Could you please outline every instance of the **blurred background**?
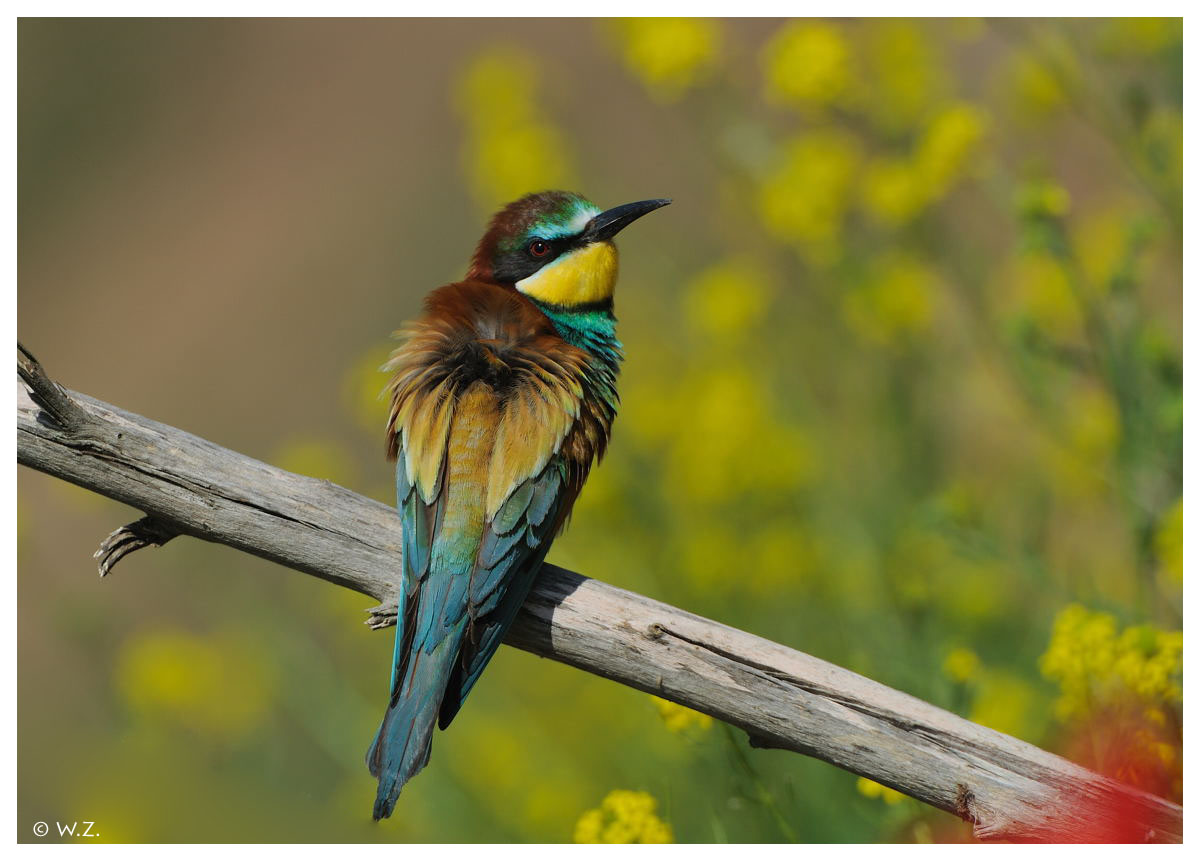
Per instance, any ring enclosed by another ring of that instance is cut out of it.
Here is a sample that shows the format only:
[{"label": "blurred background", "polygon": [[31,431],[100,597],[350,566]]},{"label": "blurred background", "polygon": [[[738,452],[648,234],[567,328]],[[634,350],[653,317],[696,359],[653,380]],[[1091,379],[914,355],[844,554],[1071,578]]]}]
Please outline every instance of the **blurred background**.
[{"label": "blurred background", "polygon": [[[97,21],[23,19],[19,36],[19,337],[63,384],[275,464],[391,502],[378,368],[427,291],[460,275],[490,212],[509,199],[542,188],[578,189],[603,207],[662,195],[676,204],[624,234],[617,308],[627,355],[614,442],[549,560],[816,655],[1170,798],[1181,799],[1182,570],[1181,433],[1182,26],[1179,20],[687,20]],[[957,820],[834,767],[783,751],[754,750],[725,726],[608,681],[504,648],[388,822],[370,823],[374,784],[362,760],[384,709],[393,635],[363,626],[370,599],[219,546],[184,539],[131,557],[102,582],[90,557],[101,539],[138,512],[24,468],[19,483],[19,835],[29,841],[34,820],[89,820],[107,841],[963,841],[970,831]]]}]

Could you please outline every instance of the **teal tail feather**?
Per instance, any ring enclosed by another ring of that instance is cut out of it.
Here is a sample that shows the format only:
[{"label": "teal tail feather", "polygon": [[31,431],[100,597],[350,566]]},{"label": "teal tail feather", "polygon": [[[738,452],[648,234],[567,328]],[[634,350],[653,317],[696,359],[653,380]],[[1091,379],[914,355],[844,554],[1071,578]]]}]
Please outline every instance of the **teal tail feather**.
[{"label": "teal tail feather", "polygon": [[367,754],[367,764],[372,775],[380,779],[373,814],[375,820],[389,817],[405,784],[425,767],[430,757],[433,732],[448,683],[457,659],[461,642],[461,630],[450,631],[430,652],[418,647],[409,655],[403,677],[393,689],[393,696],[378,733]]}]

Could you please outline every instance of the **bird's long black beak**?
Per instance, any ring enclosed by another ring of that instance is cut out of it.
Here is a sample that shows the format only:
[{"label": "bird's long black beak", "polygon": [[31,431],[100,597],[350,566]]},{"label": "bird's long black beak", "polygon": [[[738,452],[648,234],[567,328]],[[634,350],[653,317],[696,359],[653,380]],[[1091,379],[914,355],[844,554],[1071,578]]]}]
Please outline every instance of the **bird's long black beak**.
[{"label": "bird's long black beak", "polygon": [[621,230],[639,218],[672,202],[670,199],[651,199],[626,204],[607,210],[597,215],[589,222],[580,238],[586,243],[609,240]]}]

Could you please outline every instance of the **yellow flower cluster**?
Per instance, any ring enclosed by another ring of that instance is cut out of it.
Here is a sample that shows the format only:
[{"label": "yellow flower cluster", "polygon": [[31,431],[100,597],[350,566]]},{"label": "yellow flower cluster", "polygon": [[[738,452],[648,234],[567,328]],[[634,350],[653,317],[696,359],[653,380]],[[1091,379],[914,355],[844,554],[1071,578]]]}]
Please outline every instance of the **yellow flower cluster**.
[{"label": "yellow flower cluster", "polygon": [[[779,517],[779,505],[786,505],[814,481],[821,461],[816,439],[776,390],[774,363],[762,355],[762,326],[777,295],[774,280],[760,263],[744,256],[730,256],[701,271],[682,291],[682,313],[654,323],[656,310],[642,305],[623,314],[630,363],[621,406],[627,444],[656,469],[655,479],[645,486],[644,467],[616,458],[592,475],[580,504],[589,509],[589,520],[579,516],[568,542],[586,534],[583,524],[627,509],[628,495],[652,486],[668,521],[655,534],[655,541],[666,548],[693,586],[711,595],[740,589],[751,594],[778,596],[780,589],[796,588],[824,551],[820,541],[794,517]],[[663,326],[686,324],[681,340],[691,351],[685,360],[662,334]],[[598,531],[588,555],[603,557],[606,541]],[[722,349],[696,349],[715,341]],[[729,577],[730,570],[743,570],[742,577]]]},{"label": "yellow flower cluster", "polygon": [[867,107],[875,123],[888,131],[902,131],[913,127],[938,93],[946,76],[938,64],[921,25],[910,19],[873,19],[864,23],[866,40],[864,56],[870,68],[871,99]]},{"label": "yellow flower cluster", "polygon": [[797,244],[805,258],[815,266],[834,262],[839,252],[842,229],[860,162],[860,147],[855,138],[845,131],[825,129],[798,136],[787,145],[777,166],[764,178],[758,193],[760,216],[767,230],[778,239]]},{"label": "yellow flower cluster", "polygon": [[859,98],[864,89],[853,75],[850,47],[839,26],[826,22],[790,22],[779,29],[764,49],[763,62],[768,98],[815,115],[834,105],[866,115],[885,130],[916,129],[912,152],[879,154],[863,166],[860,142],[844,130],[822,129],[799,136],[785,146],[775,168],[762,178],[759,193],[759,213],[768,230],[779,239],[796,243],[811,264],[829,263],[837,257],[843,221],[855,191],[865,211],[886,227],[902,226],[931,204],[941,200],[970,168],[989,125],[985,112],[974,104],[953,100],[932,111],[930,101],[936,97],[937,66],[920,27],[911,22],[881,21],[867,26],[866,39],[872,74],[871,99]]},{"label": "yellow flower cluster", "polygon": [[919,141],[915,156],[918,169],[924,179],[933,185],[933,195],[940,196],[962,174],[987,129],[988,121],[983,111],[975,106],[964,102],[958,102],[949,105],[936,114]]},{"label": "yellow flower cluster", "polygon": [[772,101],[809,111],[822,109],[838,102],[851,90],[853,82],[850,59],[850,48],[839,27],[831,23],[793,21],[780,28],[765,47],[762,55],[767,97]]},{"label": "yellow flower cluster", "polygon": [[930,187],[929,192],[934,199],[940,198],[965,171],[986,131],[987,119],[982,110],[968,103],[953,103],[936,114],[925,130],[918,143],[914,156],[917,172]]},{"label": "yellow flower cluster", "polygon": [[683,380],[675,392],[680,408],[674,415],[689,414],[689,422],[682,426],[671,416],[673,430],[665,460],[666,487],[672,502],[684,510],[695,509],[696,505],[723,502],[750,492],[791,492],[811,481],[817,462],[814,444],[802,428],[783,424],[774,413],[774,399],[768,386],[745,365],[736,364]]},{"label": "yellow flower cluster", "polygon": [[861,195],[864,209],[883,225],[896,226],[906,223],[930,205],[943,198],[969,169],[987,128],[987,118],[980,109],[967,103],[960,102],[947,105],[938,111],[924,128],[914,146],[911,156],[901,157],[886,155],[875,158],[867,166],[863,175]]},{"label": "yellow flower cluster", "polygon": [[673,843],[673,833],[671,827],[657,816],[657,801],[647,792],[624,790],[613,790],[604,799],[599,808],[586,811],[578,820],[574,833],[574,843],[602,843],[619,844],[642,843]]},{"label": "yellow flower cluster", "polygon": [[642,83],[654,98],[663,102],[677,101],[711,74],[720,55],[721,34],[718,22],[710,19],[684,18],[630,18],[615,20],[612,25],[622,48],[622,55],[625,65]]},{"label": "yellow flower cluster", "polygon": [[906,797],[903,793],[864,777],[859,777],[856,783],[856,790],[865,797],[882,799],[887,805],[894,805],[903,801]]},{"label": "yellow flower cluster", "polygon": [[701,731],[710,729],[713,722],[712,717],[656,696],[651,695],[651,699],[668,730],[675,733],[684,733],[694,728]]},{"label": "yellow flower cluster", "polygon": [[1062,694],[1056,704],[1056,712],[1062,720],[1083,716],[1099,708],[1117,704],[1131,697],[1151,708],[1161,705],[1174,705],[1182,703],[1182,631],[1166,631],[1147,625],[1130,627],[1119,632],[1114,616],[1072,604],[1060,612],[1055,621],[1050,644],[1039,663],[1042,674],[1059,685]]},{"label": "yellow flower cluster", "polygon": [[231,637],[201,637],[182,630],[166,629],[135,635],[122,646],[116,671],[117,683],[127,703],[141,715],[169,719],[197,731],[223,737],[239,737],[252,730],[261,721],[270,701],[273,681],[259,661],[254,660],[254,645]]},{"label": "yellow flower cluster", "polygon": [[539,70],[532,57],[516,50],[500,48],[483,53],[470,62],[458,83],[457,100],[460,114],[467,127],[466,170],[478,203],[488,212],[533,190],[574,187],[573,172],[563,135],[540,113]]}]

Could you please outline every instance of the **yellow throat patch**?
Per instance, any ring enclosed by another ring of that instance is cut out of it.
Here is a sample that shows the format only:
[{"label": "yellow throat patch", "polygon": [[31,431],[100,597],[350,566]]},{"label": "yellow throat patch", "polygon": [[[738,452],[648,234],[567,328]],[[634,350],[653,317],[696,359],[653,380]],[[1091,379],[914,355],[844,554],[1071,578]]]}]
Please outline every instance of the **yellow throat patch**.
[{"label": "yellow throat patch", "polygon": [[614,243],[606,241],[587,245],[560,257],[545,266],[537,272],[515,284],[519,291],[536,300],[563,307],[569,307],[604,301],[612,297],[618,273],[618,254]]}]

